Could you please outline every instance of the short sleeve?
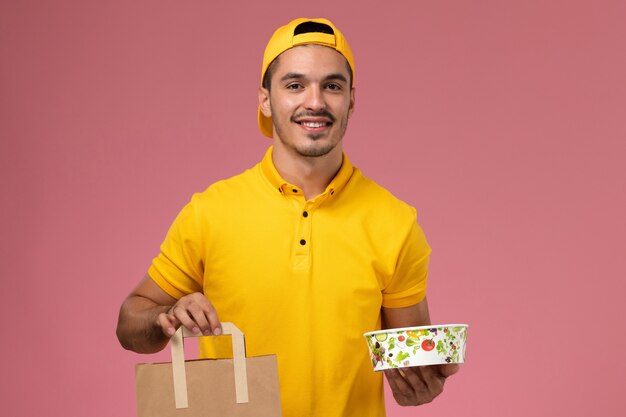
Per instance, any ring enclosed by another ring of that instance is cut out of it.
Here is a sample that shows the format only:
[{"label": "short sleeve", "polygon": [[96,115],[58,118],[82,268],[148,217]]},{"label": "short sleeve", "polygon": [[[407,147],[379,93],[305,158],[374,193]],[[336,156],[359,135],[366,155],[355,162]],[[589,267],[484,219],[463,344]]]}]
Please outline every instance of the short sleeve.
[{"label": "short sleeve", "polygon": [[171,296],[177,299],[194,292],[201,292],[203,288],[204,264],[202,246],[202,232],[199,205],[199,196],[195,194],[190,203],[185,206],[176,217],[167,234],[165,239],[160,248],[160,252],[153,261],[148,273],[158,286]]},{"label": "short sleeve", "polygon": [[401,249],[393,276],[389,284],[383,290],[383,307],[392,308],[399,308],[408,307],[416,304],[423,300],[426,295],[426,290],[428,274],[428,266],[431,250],[422,229],[416,221],[414,221]]}]

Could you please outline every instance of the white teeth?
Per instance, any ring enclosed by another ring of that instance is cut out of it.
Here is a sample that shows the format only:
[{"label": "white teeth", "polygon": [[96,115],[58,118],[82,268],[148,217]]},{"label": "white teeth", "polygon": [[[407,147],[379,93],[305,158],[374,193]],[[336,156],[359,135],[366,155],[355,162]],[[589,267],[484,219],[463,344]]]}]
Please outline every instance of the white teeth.
[{"label": "white teeth", "polygon": [[302,122],[301,124],[306,127],[313,128],[318,128],[326,125],[326,123],[318,122]]}]

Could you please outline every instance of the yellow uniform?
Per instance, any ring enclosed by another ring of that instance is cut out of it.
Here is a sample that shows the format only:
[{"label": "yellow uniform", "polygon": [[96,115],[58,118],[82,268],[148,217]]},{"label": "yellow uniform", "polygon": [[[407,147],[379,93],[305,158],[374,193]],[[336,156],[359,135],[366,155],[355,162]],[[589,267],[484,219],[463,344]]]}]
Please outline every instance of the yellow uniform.
[{"label": "yellow uniform", "polygon": [[[151,278],[166,292],[177,299],[191,292],[202,291],[214,305],[221,321],[232,321],[245,333],[248,356],[277,354],[283,415],[287,417],[379,417],[385,415],[381,374],[374,373],[363,333],[381,328],[380,306],[395,308],[411,306],[421,301],[425,295],[430,249],[416,220],[416,211],[367,178],[344,157],[340,171],[321,195],[306,201],[301,190],[283,180],[273,166],[271,147],[261,163],[237,176],[214,184],[202,193],[195,194],[176,218],[149,271]],[[201,352],[208,357],[213,354],[210,340],[202,339]]]}]

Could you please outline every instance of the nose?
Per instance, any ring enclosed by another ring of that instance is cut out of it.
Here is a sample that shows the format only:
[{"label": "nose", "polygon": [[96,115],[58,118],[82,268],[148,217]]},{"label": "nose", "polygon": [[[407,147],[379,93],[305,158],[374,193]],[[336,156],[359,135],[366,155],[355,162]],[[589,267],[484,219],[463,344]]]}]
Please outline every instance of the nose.
[{"label": "nose", "polygon": [[304,106],[309,110],[318,111],[325,108],[325,103],[323,93],[321,87],[315,86],[311,86],[307,89]]}]

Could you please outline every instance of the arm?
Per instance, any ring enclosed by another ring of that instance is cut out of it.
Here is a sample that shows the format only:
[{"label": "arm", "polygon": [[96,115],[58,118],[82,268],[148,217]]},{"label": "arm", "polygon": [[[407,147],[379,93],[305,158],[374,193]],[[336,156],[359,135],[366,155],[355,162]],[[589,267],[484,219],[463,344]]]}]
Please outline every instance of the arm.
[{"label": "arm", "polygon": [[[395,399],[399,405],[419,405],[431,402],[437,396],[442,392],[446,378],[457,372],[459,368],[457,364],[435,365],[393,369],[384,371]],[[393,328],[431,325],[427,301],[425,297],[420,303],[406,308],[382,308],[383,323],[385,328]]]},{"label": "arm", "polygon": [[418,326],[429,325],[431,324],[427,300],[425,297],[421,302],[412,306],[404,308],[382,308],[382,312],[383,324],[385,328],[396,328]]},{"label": "arm", "polygon": [[195,333],[201,332],[206,335],[215,334],[221,334],[221,326],[216,312],[213,306],[202,293],[192,293],[177,300],[166,293],[147,275],[124,301],[120,309],[116,333],[121,345],[126,349],[141,353],[153,353],[162,350],[177,328],[182,325]]}]

